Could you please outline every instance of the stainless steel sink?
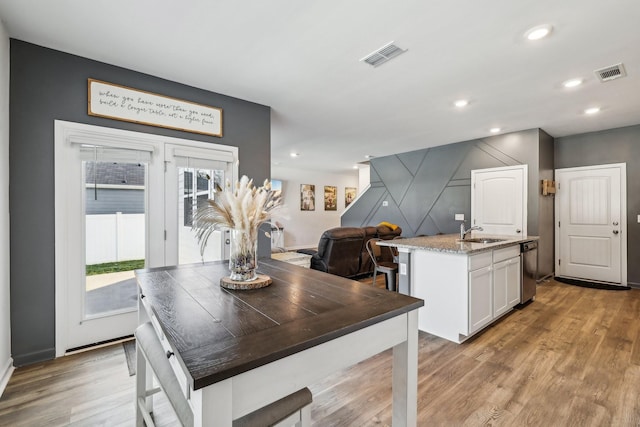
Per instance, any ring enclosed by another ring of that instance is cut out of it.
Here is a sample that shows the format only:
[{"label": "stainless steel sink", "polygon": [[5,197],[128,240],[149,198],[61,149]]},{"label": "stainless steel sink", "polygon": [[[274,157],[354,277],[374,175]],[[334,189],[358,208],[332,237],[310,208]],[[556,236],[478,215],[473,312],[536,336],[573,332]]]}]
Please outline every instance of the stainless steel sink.
[{"label": "stainless steel sink", "polygon": [[482,243],[484,244],[501,242],[506,240],[507,239],[491,238],[470,238],[468,239],[458,240],[459,242],[478,243]]}]

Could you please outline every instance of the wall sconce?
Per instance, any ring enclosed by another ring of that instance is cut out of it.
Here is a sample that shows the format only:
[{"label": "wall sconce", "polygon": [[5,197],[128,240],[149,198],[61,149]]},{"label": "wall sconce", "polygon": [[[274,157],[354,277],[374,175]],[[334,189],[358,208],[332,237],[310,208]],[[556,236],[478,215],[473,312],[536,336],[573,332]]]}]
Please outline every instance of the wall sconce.
[{"label": "wall sconce", "polygon": [[543,196],[547,196],[554,195],[556,192],[555,181],[551,180],[541,180],[541,191]]}]

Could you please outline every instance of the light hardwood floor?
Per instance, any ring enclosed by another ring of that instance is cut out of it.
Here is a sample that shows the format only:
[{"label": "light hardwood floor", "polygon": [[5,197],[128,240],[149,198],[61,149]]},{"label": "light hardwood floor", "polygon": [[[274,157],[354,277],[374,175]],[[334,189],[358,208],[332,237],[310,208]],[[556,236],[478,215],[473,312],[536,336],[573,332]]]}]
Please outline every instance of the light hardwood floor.
[{"label": "light hardwood floor", "polygon": [[[459,345],[422,333],[419,338],[419,388],[418,414],[420,426],[524,426],[640,426],[640,290],[612,291],[581,288],[550,281],[539,286],[536,301],[521,310],[516,310],[469,342]],[[134,377],[129,377],[122,345],[116,345],[16,370],[0,402],[0,426],[64,426],[134,425]],[[313,393],[312,420],[318,426],[382,426],[391,424],[391,352],[387,351],[345,371],[339,372],[310,387]],[[168,406],[161,404],[157,419],[160,425],[175,425]]]}]

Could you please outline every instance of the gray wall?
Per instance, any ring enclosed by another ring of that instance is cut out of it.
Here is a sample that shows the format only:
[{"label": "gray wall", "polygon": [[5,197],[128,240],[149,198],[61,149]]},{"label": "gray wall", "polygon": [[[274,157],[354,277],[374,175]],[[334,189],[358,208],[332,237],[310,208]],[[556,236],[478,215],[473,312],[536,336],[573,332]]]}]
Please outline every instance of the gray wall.
[{"label": "gray wall", "polygon": [[637,221],[637,216],[640,212],[640,125],[614,129],[559,138],[555,139],[555,165],[556,169],[565,168],[616,163],[627,163],[627,230],[628,282],[635,286],[640,285],[640,265],[637,261],[640,253],[640,225]]},{"label": "gray wall", "polygon": [[[373,159],[371,163],[371,186],[342,217],[342,226],[355,226],[374,225],[382,221],[388,221],[400,225],[403,230],[402,236],[431,235],[439,233],[457,233],[461,223],[454,220],[454,214],[462,212],[469,221],[471,214],[471,170],[522,164],[528,164],[528,234],[541,236],[541,246],[552,254],[545,254],[540,273],[549,274],[553,267],[553,202],[541,197],[539,189],[540,167],[548,169],[553,162],[552,138],[538,128],[463,142]],[[547,212],[551,202],[551,213]],[[388,206],[381,206],[387,200]]]},{"label": "gray wall", "polygon": [[[270,177],[270,108],[99,62],[48,49],[13,39],[11,43],[10,120],[10,143],[11,295],[12,353],[16,366],[53,358],[55,354],[54,207],[54,119],[63,120],[228,145],[239,147],[240,174],[247,174],[258,183]],[[224,137],[219,138],[95,117],[87,116],[87,81],[89,77],[220,108],[224,111]],[[260,255],[269,255],[269,239],[265,237],[260,243]]]}]

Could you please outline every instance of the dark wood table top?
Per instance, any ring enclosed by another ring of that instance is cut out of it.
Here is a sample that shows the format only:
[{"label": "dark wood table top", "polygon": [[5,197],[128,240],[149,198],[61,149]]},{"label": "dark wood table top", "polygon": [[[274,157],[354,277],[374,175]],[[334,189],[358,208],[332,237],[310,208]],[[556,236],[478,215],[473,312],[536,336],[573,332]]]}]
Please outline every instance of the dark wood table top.
[{"label": "dark wood table top", "polygon": [[227,290],[219,286],[219,278],[228,275],[228,262],[217,262],[140,270],[136,271],[141,294],[150,305],[179,360],[185,369],[192,387],[198,389],[285,357],[425,305],[422,300],[371,286],[355,281],[271,259],[260,259],[258,273],[269,275],[274,282],[268,287],[254,290]]}]

